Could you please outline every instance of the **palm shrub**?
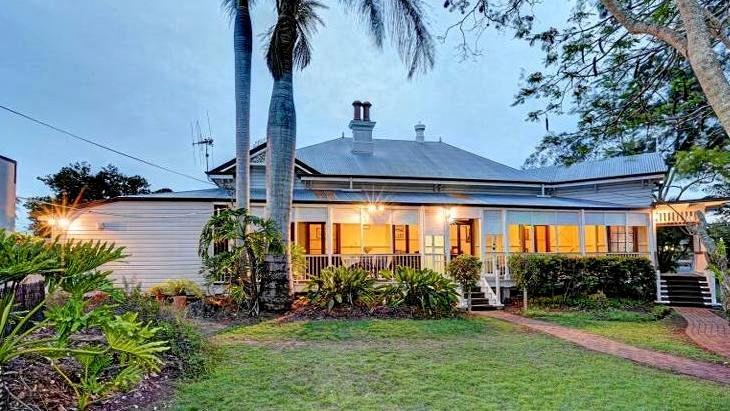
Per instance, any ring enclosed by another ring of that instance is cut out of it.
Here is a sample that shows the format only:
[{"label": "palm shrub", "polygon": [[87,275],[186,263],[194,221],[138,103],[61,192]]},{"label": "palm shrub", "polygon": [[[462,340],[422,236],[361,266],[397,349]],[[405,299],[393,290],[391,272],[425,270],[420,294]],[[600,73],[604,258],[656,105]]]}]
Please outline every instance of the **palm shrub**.
[{"label": "palm shrub", "polygon": [[[211,216],[204,226],[199,238],[198,253],[202,261],[202,272],[209,282],[222,281],[230,287],[234,286],[243,288],[242,292],[246,297],[247,308],[250,315],[259,315],[259,305],[262,277],[266,277],[265,257],[269,254],[281,255],[285,253],[285,246],[273,221],[260,218],[252,214],[245,208],[223,210]],[[217,254],[211,253],[214,244],[224,242],[229,244],[228,248]]]},{"label": "palm shrub", "polygon": [[415,269],[407,267],[399,267],[394,271],[383,271],[379,274],[391,283],[382,287],[381,291],[385,302],[392,306],[401,306],[416,307],[432,315],[441,315],[451,313],[454,309],[459,298],[456,283],[436,272],[428,269]]},{"label": "palm shrub", "polygon": [[375,294],[375,281],[369,273],[360,268],[352,267],[327,267],[311,278],[308,282],[307,287],[308,297],[310,301],[324,306],[329,310],[337,306],[347,305],[353,306],[359,303],[368,304],[372,302]]},{"label": "palm shrub", "polygon": [[482,262],[478,257],[464,254],[458,256],[450,261],[447,267],[447,274],[460,285],[463,293],[467,300],[467,306],[470,311],[471,307],[471,289],[479,280],[482,267]]}]

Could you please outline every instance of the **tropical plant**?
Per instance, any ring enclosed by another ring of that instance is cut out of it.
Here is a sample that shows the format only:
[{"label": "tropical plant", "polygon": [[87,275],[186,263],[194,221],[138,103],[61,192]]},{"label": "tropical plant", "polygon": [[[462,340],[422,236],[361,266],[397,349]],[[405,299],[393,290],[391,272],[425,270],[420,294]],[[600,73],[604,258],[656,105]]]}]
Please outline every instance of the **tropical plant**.
[{"label": "tropical plant", "polygon": [[307,287],[308,297],[310,301],[325,307],[329,310],[335,307],[345,305],[353,306],[362,303],[367,305],[371,303],[375,294],[375,281],[369,273],[360,268],[352,267],[328,267],[321,270],[319,274],[313,276],[308,282]]},{"label": "tropical plant", "polygon": [[307,266],[304,247],[296,243],[292,243],[289,249],[291,268],[292,274],[297,278],[304,278],[305,273],[306,275]]},{"label": "tropical plant", "polygon": [[122,315],[117,315],[102,325],[105,344],[95,344],[80,351],[72,352],[72,356],[80,365],[81,370],[78,376],[78,381],[60,367],[56,357],[48,356],[52,366],[74,392],[79,410],[86,410],[88,406],[114,391],[125,390],[139,382],[147,372],[159,371],[162,361],[158,355],[169,349],[165,341],[152,340],[160,329],[143,324],[137,320],[137,314],[129,312]]},{"label": "tropical plant", "polygon": [[53,248],[48,246],[43,239],[10,232],[0,228],[0,284],[3,288],[3,292],[7,288],[9,292],[14,292],[14,287],[29,275],[48,272],[59,268],[59,255]]},{"label": "tropical plant", "polygon": [[[251,315],[258,315],[261,278],[266,275],[264,261],[267,254],[279,255],[284,254],[284,247],[276,227],[272,221],[263,219],[250,214],[246,209],[226,209],[212,216],[205,225],[200,235],[198,253],[202,260],[204,273],[208,281],[223,281],[229,284],[243,287],[247,296],[248,310]],[[211,253],[214,243],[228,241],[231,246],[217,254]]]},{"label": "tropical plant", "polygon": [[381,291],[386,302],[393,306],[402,306],[415,307],[430,314],[442,315],[451,313],[454,309],[459,298],[456,283],[436,272],[428,269],[417,269],[406,267],[399,267],[394,271],[381,271],[380,276],[393,283],[382,286]]},{"label": "tropical plant", "polygon": [[[312,52],[311,37],[323,23],[317,13],[326,7],[316,0],[276,0],[276,6],[278,19],[268,33],[268,45],[266,51],[266,62],[274,80],[269,109],[267,132],[266,168],[267,178],[266,203],[266,216],[274,221],[283,239],[289,238],[290,215],[292,200],[296,138],[296,113],[293,92],[293,76],[295,68],[303,69],[310,63]],[[355,10],[367,25],[377,47],[381,48],[387,27],[401,57],[409,67],[409,78],[419,70],[424,71],[430,68],[434,61],[433,41],[425,23],[421,0],[340,0],[344,5]],[[272,260],[267,279],[263,286],[262,303],[271,311],[283,311],[290,305],[287,261],[284,255]]]},{"label": "tropical plant", "polygon": [[723,295],[723,307],[726,313],[730,314],[730,265],[728,262],[728,255],[726,245],[723,239],[720,239],[717,243],[714,251],[712,254],[711,262],[709,268],[722,287]]},{"label": "tropical plant", "polygon": [[467,306],[470,311],[471,309],[471,291],[474,286],[479,280],[482,267],[482,263],[478,257],[464,254],[462,254],[451,260],[447,266],[447,274],[459,284],[467,300]]},{"label": "tropical plant", "polygon": [[199,285],[188,279],[170,279],[151,287],[150,292],[154,294],[160,293],[167,296],[187,296],[189,295],[197,297],[202,297],[205,293]]}]

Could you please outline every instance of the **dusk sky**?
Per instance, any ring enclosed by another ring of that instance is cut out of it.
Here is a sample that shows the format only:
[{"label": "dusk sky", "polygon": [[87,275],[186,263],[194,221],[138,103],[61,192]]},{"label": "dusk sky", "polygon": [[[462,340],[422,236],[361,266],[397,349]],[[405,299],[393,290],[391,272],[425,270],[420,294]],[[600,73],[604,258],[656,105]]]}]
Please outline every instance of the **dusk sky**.
[{"label": "dusk sky", "polygon": [[[212,165],[234,157],[234,109],[232,28],[218,1],[129,0],[124,2],[7,0],[0,11],[0,103],[80,135],[165,166],[203,178],[204,168],[191,146],[190,121],[210,119],[215,140]],[[313,64],[295,77],[299,148],[349,133],[352,100],[371,100],[376,138],[413,139],[413,125],[420,121],[426,124],[427,139],[444,141],[514,167],[520,167],[544,132],[544,124],[524,122],[528,106],[510,107],[522,72],[541,68],[542,53],[506,33],[487,32],[481,40],[482,56],[462,62],[454,48],[457,38],[453,36],[438,45],[436,66],[431,72],[409,81],[395,51],[388,45],[379,53],[354,17],[343,12],[339,2],[328,2],[332,8],[322,13],[327,25],[315,36]],[[207,185],[162,171],[91,146],[0,110],[0,154],[18,160],[18,195],[24,197],[47,194],[47,189],[36,177],[54,172],[72,161],[87,161],[97,168],[112,162],[125,173],[143,175],[154,188],[169,187],[175,190],[203,189]],[[252,102],[252,140],[264,139],[272,80],[263,61],[262,43],[257,41],[254,51]],[[441,8],[442,1],[433,1],[429,9],[432,32],[439,36],[458,16]],[[273,23],[274,11],[270,2],[258,1],[253,17],[254,33],[261,34]],[[541,25],[560,24],[565,16],[542,13]],[[570,118],[550,120],[555,131],[574,126]],[[18,209],[20,230],[26,225],[25,210]]]}]

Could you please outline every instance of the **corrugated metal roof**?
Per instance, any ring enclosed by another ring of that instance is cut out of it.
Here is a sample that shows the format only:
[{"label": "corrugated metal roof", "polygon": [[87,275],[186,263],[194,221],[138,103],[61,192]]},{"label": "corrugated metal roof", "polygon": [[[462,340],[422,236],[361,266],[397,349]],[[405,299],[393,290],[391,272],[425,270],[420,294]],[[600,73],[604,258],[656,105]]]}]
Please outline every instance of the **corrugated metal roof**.
[{"label": "corrugated metal roof", "polygon": [[648,174],[661,174],[667,172],[667,167],[660,153],[646,153],[637,155],[618,157],[577,163],[568,167],[554,166],[524,170],[529,174],[536,178],[552,183],[595,179]]},{"label": "corrugated metal roof", "polygon": [[537,181],[534,176],[521,170],[504,165],[442,142],[428,141],[422,143],[410,140],[373,139],[374,146],[373,154],[352,154],[352,138],[342,137],[306,147],[297,150],[296,157],[319,172],[326,175],[407,177],[480,180],[515,181]]},{"label": "corrugated metal roof", "polygon": [[[337,190],[322,190],[294,189],[294,202],[305,203],[357,203],[378,202],[386,204],[431,205],[460,205],[483,206],[551,208],[591,209],[621,209],[632,208],[619,204],[561,197],[547,197],[523,195],[461,194],[437,193],[389,192],[376,193],[361,191]],[[200,190],[119,197],[120,200],[189,200],[232,201],[232,195],[230,191],[220,188]],[[265,191],[261,189],[254,189],[251,193],[251,200],[260,202],[265,200]]]}]

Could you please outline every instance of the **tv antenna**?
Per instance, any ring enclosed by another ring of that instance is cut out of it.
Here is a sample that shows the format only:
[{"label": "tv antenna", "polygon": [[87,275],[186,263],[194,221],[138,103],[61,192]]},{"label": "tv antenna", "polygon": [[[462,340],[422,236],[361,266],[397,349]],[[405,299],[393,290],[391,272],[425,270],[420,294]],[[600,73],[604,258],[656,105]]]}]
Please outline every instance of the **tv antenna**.
[{"label": "tv antenna", "polygon": [[192,146],[198,148],[199,155],[205,157],[205,162],[206,172],[210,171],[209,170],[210,157],[214,143],[210,121],[208,113],[206,112],[208,131],[206,135],[202,130],[199,121],[191,122],[191,126]]}]

